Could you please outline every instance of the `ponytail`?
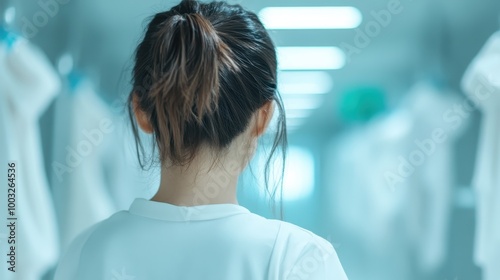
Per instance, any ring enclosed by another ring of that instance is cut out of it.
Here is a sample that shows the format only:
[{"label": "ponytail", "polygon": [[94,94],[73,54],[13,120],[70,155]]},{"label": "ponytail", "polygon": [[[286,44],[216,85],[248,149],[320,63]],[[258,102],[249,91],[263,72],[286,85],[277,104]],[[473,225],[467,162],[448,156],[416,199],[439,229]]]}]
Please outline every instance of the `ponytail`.
[{"label": "ponytail", "polygon": [[[176,164],[181,164],[190,159],[194,156],[194,151],[185,148],[186,141],[191,142],[185,130],[188,125],[202,125],[204,116],[212,114],[217,108],[220,89],[219,73],[223,69],[231,69],[236,70],[237,66],[232,60],[230,50],[220,38],[210,22],[198,13],[189,13],[187,14],[177,14],[164,21],[154,33],[156,40],[153,44],[150,53],[152,61],[157,62],[153,66],[153,83],[147,94],[154,107],[151,111],[151,123],[154,129],[161,160],[167,159]],[[197,2],[183,1],[182,6],[191,5]]]},{"label": "ponytail", "polygon": [[[234,139],[248,128],[254,113],[269,101],[275,101],[279,114],[276,120],[276,132],[271,143],[270,153],[265,165],[266,186],[272,198],[276,192],[269,185],[273,156],[280,150],[284,160],[287,143],[285,115],[282,101],[277,91],[277,58],[274,44],[257,15],[244,9],[239,5],[233,5],[220,1],[205,3],[193,0],[184,0],[179,4],[167,11],[156,14],[149,24],[144,38],[137,48],[133,73],[133,92],[129,99],[129,113],[137,146],[137,152],[141,167],[145,167],[144,160],[149,160],[148,154],[152,156],[151,164],[158,158],[161,165],[182,165],[189,164],[202,146],[206,146],[217,155],[232,143]],[[153,132],[154,149],[158,148],[159,156],[154,153],[145,153],[133,112],[134,99],[138,109],[142,110],[149,119]],[[276,186],[281,185],[281,180]]]}]

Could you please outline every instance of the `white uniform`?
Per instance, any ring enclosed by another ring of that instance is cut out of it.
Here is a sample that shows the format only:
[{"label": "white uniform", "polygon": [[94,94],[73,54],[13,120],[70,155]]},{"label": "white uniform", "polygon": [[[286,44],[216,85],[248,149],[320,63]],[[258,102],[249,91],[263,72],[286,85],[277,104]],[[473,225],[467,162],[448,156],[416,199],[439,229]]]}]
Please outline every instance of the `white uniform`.
[{"label": "white uniform", "polygon": [[[421,82],[414,85],[407,97],[406,105],[413,112],[414,124],[412,131],[413,151],[417,149],[424,154],[424,161],[421,166],[415,166],[415,173],[411,179],[412,183],[410,189],[408,206],[412,208],[408,221],[410,221],[410,233],[415,241],[416,258],[419,268],[428,273],[432,273],[441,266],[446,259],[450,215],[452,207],[453,177],[453,146],[460,135],[468,125],[467,118],[463,117],[459,123],[450,121],[450,110],[464,101],[455,94],[442,90],[427,82]],[[459,117],[458,112],[451,116]],[[440,137],[435,137],[437,131]]]},{"label": "white uniform", "polygon": [[[13,161],[17,164],[16,205],[15,216],[18,216],[16,231],[16,273],[9,273],[5,276],[0,273],[1,279],[39,280],[57,261],[59,250],[57,239],[57,232],[55,215],[45,172],[38,120],[60,89],[60,80],[46,57],[41,51],[26,40],[20,37],[16,38],[11,36],[13,44],[0,43],[0,145],[0,165],[3,173],[7,173],[7,161]],[[7,227],[3,224],[7,221],[5,215],[7,211],[7,198],[6,181],[2,174],[0,210],[1,216],[0,238],[5,237]],[[0,251],[2,258],[0,265],[1,273],[7,272],[5,257],[6,253],[6,244],[0,240]]]},{"label": "white uniform", "polygon": [[82,79],[74,89],[72,93],[61,95],[56,102],[55,115],[56,124],[54,129],[53,156],[54,160],[51,167],[52,181],[54,188],[54,201],[56,206],[59,222],[62,250],[64,251],[72,240],[84,230],[90,226],[107,218],[117,210],[108,190],[108,182],[106,178],[106,171],[103,163],[106,150],[116,144],[111,136],[116,127],[108,107],[95,92],[90,82]]},{"label": "white uniform", "polygon": [[500,82],[499,74],[500,68],[500,32],[496,32],[490,39],[479,54],[471,64],[465,74],[461,85],[471,99],[478,104],[483,114],[475,172],[473,182],[477,195],[477,214],[475,256],[476,263],[483,267],[484,280],[500,279],[500,181],[498,177],[500,172]]},{"label": "white uniform", "polygon": [[120,211],[108,219],[89,228],[74,241],[69,250],[62,259],[56,272],[55,280],[110,279],[180,279],[193,280],[204,279],[225,280],[288,279],[347,280],[346,276],[333,247],[329,242],[308,231],[288,223],[275,220],[269,220],[254,214],[242,206],[233,204],[221,204],[186,207],[151,201],[144,199],[136,199],[128,211]]},{"label": "white uniform", "polygon": [[[72,89],[71,93],[63,94],[58,97],[55,108],[55,117],[53,151],[53,160],[51,169],[54,199],[59,220],[62,249],[64,251],[72,240],[84,230],[92,225],[105,219],[117,211],[127,209],[134,199],[138,197],[152,197],[156,189],[149,186],[159,186],[159,170],[154,170],[150,172],[141,172],[138,165],[130,129],[123,117],[119,117],[98,95],[88,80],[81,78]],[[140,189],[136,186],[145,186]]]},{"label": "white uniform", "polygon": [[[332,145],[329,157],[329,195],[333,200],[331,204],[332,219],[349,235],[351,241],[364,249],[363,253],[367,263],[366,269],[355,271],[356,278],[367,279],[409,278],[410,264],[427,273],[434,272],[445,260],[452,187],[451,172],[452,145],[463,127],[452,129],[442,116],[444,112],[458,102],[453,96],[440,91],[424,82],[416,84],[406,96],[401,105],[390,113],[376,118],[362,126],[352,129],[337,139]],[[440,129],[447,139],[441,143],[429,142],[435,129]],[[386,262],[397,263],[394,268],[389,271],[383,267]],[[426,145],[425,151],[418,145]]]}]

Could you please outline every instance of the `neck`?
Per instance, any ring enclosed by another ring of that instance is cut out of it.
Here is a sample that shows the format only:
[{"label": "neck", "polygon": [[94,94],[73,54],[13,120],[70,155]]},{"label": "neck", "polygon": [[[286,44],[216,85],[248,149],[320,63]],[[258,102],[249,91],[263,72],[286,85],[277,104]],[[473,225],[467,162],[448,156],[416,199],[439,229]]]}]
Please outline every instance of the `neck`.
[{"label": "neck", "polygon": [[238,179],[242,169],[240,164],[233,160],[220,160],[215,164],[211,161],[198,158],[186,166],[171,166],[162,168],[161,180],[159,190],[151,200],[161,202],[182,206],[191,206],[213,204],[238,204],[236,192]]}]

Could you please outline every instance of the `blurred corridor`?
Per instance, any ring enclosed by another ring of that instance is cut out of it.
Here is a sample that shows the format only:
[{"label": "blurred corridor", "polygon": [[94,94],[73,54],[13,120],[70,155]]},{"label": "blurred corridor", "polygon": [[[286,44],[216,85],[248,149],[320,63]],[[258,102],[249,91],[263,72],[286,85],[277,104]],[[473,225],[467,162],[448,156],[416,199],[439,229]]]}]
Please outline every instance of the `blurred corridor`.
[{"label": "blurred corridor", "polygon": [[[497,135],[500,105],[500,35],[500,1],[404,0],[307,0],[293,1],[235,0],[227,2],[241,5],[257,13],[270,32],[277,48],[279,64],[279,91],[285,105],[290,146],[285,167],[283,201],[284,219],[314,232],[333,244],[350,280],[500,280],[500,183],[497,179],[500,139]],[[151,198],[158,188],[159,168],[143,171],[139,167],[126,109],[129,92],[134,49],[142,38],[147,18],[174,5],[179,1],[133,0],[0,0],[0,181],[0,279],[27,280],[52,279],[57,261],[72,240],[86,228],[120,210],[127,209],[136,197]],[[268,217],[275,217],[263,187],[261,170],[268,145],[264,139],[256,157],[239,182],[239,203],[253,212]],[[8,167],[9,162],[21,164],[17,171],[19,186],[16,236],[19,240],[17,273],[9,272],[8,222]]]}]

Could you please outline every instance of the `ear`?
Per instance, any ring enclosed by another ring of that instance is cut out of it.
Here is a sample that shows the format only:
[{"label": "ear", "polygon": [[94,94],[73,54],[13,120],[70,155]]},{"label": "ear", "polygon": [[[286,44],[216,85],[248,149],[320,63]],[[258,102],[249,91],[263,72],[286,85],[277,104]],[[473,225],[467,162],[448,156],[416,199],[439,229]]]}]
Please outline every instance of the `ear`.
[{"label": "ear", "polygon": [[269,101],[267,101],[256,113],[257,115],[255,131],[255,136],[258,137],[264,134],[272,119],[274,112],[275,105],[273,100]]},{"label": "ear", "polygon": [[151,125],[148,117],[146,113],[142,110],[140,108],[137,96],[134,93],[132,102],[133,110],[137,122],[139,126],[145,133],[149,134],[153,133],[153,129]]}]

